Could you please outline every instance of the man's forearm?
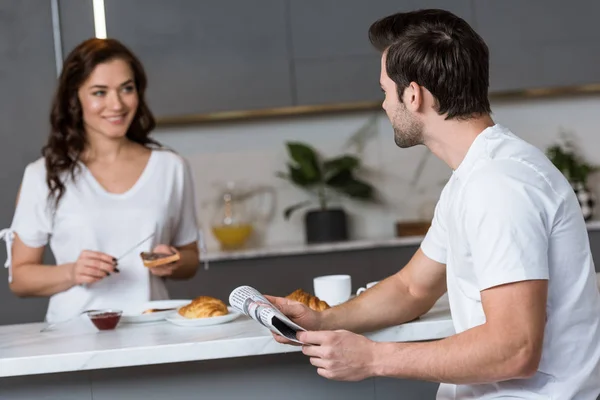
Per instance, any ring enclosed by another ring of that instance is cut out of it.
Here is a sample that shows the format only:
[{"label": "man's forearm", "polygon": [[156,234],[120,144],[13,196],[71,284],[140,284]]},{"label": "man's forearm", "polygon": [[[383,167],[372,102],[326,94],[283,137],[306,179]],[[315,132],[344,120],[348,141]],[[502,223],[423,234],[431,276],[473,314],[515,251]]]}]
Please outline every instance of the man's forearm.
[{"label": "man's forearm", "polygon": [[445,339],[433,342],[415,343],[376,343],[375,351],[374,375],[406,379],[414,379],[459,384],[472,384],[496,382],[503,380],[527,377],[535,373],[540,359],[535,353],[533,344],[509,338],[493,332],[484,324]]},{"label": "man's forearm", "polygon": [[330,330],[343,329],[358,333],[370,332],[390,326],[397,325],[414,319],[430,310],[437,298],[418,298],[411,294],[409,289],[398,276],[394,275],[369,289],[350,301],[339,306],[323,311],[321,330]]}]

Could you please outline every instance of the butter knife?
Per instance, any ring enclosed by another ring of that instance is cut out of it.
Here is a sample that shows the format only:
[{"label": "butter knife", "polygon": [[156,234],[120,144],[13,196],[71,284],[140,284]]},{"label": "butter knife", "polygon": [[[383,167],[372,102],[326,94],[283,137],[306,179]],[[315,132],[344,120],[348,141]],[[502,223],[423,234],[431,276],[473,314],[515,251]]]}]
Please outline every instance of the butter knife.
[{"label": "butter knife", "polygon": [[130,253],[142,244],[153,237],[156,234],[153,232],[147,237],[142,240],[129,249],[124,253],[121,256],[117,257],[117,261],[121,260],[122,258]]}]

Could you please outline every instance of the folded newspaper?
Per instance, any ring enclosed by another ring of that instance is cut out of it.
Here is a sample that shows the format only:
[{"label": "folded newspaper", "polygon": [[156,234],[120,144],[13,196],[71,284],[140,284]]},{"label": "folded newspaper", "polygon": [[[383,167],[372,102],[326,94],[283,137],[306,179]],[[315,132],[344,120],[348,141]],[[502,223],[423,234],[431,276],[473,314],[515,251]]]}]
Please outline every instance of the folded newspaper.
[{"label": "folded newspaper", "polygon": [[294,323],[282,313],[259,292],[255,289],[249,286],[242,286],[233,290],[230,295],[229,300],[230,305],[237,310],[255,320],[272,331],[288,339],[297,343],[303,343],[296,339],[297,331],[305,331],[305,329]]}]

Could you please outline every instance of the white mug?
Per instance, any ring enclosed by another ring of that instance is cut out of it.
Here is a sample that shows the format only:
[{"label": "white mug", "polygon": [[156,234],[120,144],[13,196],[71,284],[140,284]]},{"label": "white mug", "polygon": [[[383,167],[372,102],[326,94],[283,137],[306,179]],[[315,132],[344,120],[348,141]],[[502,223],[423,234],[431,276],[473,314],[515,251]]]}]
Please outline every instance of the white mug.
[{"label": "white mug", "polygon": [[361,294],[363,292],[372,287],[378,283],[380,282],[378,281],[373,281],[375,282],[371,282],[367,283],[366,287],[361,287],[357,290],[356,294],[357,296]]},{"label": "white mug", "polygon": [[314,278],[313,281],[315,296],[333,306],[340,304],[346,301],[350,298],[352,292],[350,275],[329,275],[327,276],[322,276]]}]

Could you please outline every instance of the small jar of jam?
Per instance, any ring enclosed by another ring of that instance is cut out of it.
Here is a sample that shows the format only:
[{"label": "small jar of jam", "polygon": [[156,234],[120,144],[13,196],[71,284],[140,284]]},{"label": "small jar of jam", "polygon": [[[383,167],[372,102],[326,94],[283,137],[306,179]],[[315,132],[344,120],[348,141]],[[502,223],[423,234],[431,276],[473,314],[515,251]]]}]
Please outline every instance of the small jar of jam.
[{"label": "small jar of jam", "polygon": [[93,324],[100,330],[110,330],[115,329],[117,325],[120,320],[122,314],[122,310],[107,309],[102,310],[97,310],[89,311],[87,314]]}]

